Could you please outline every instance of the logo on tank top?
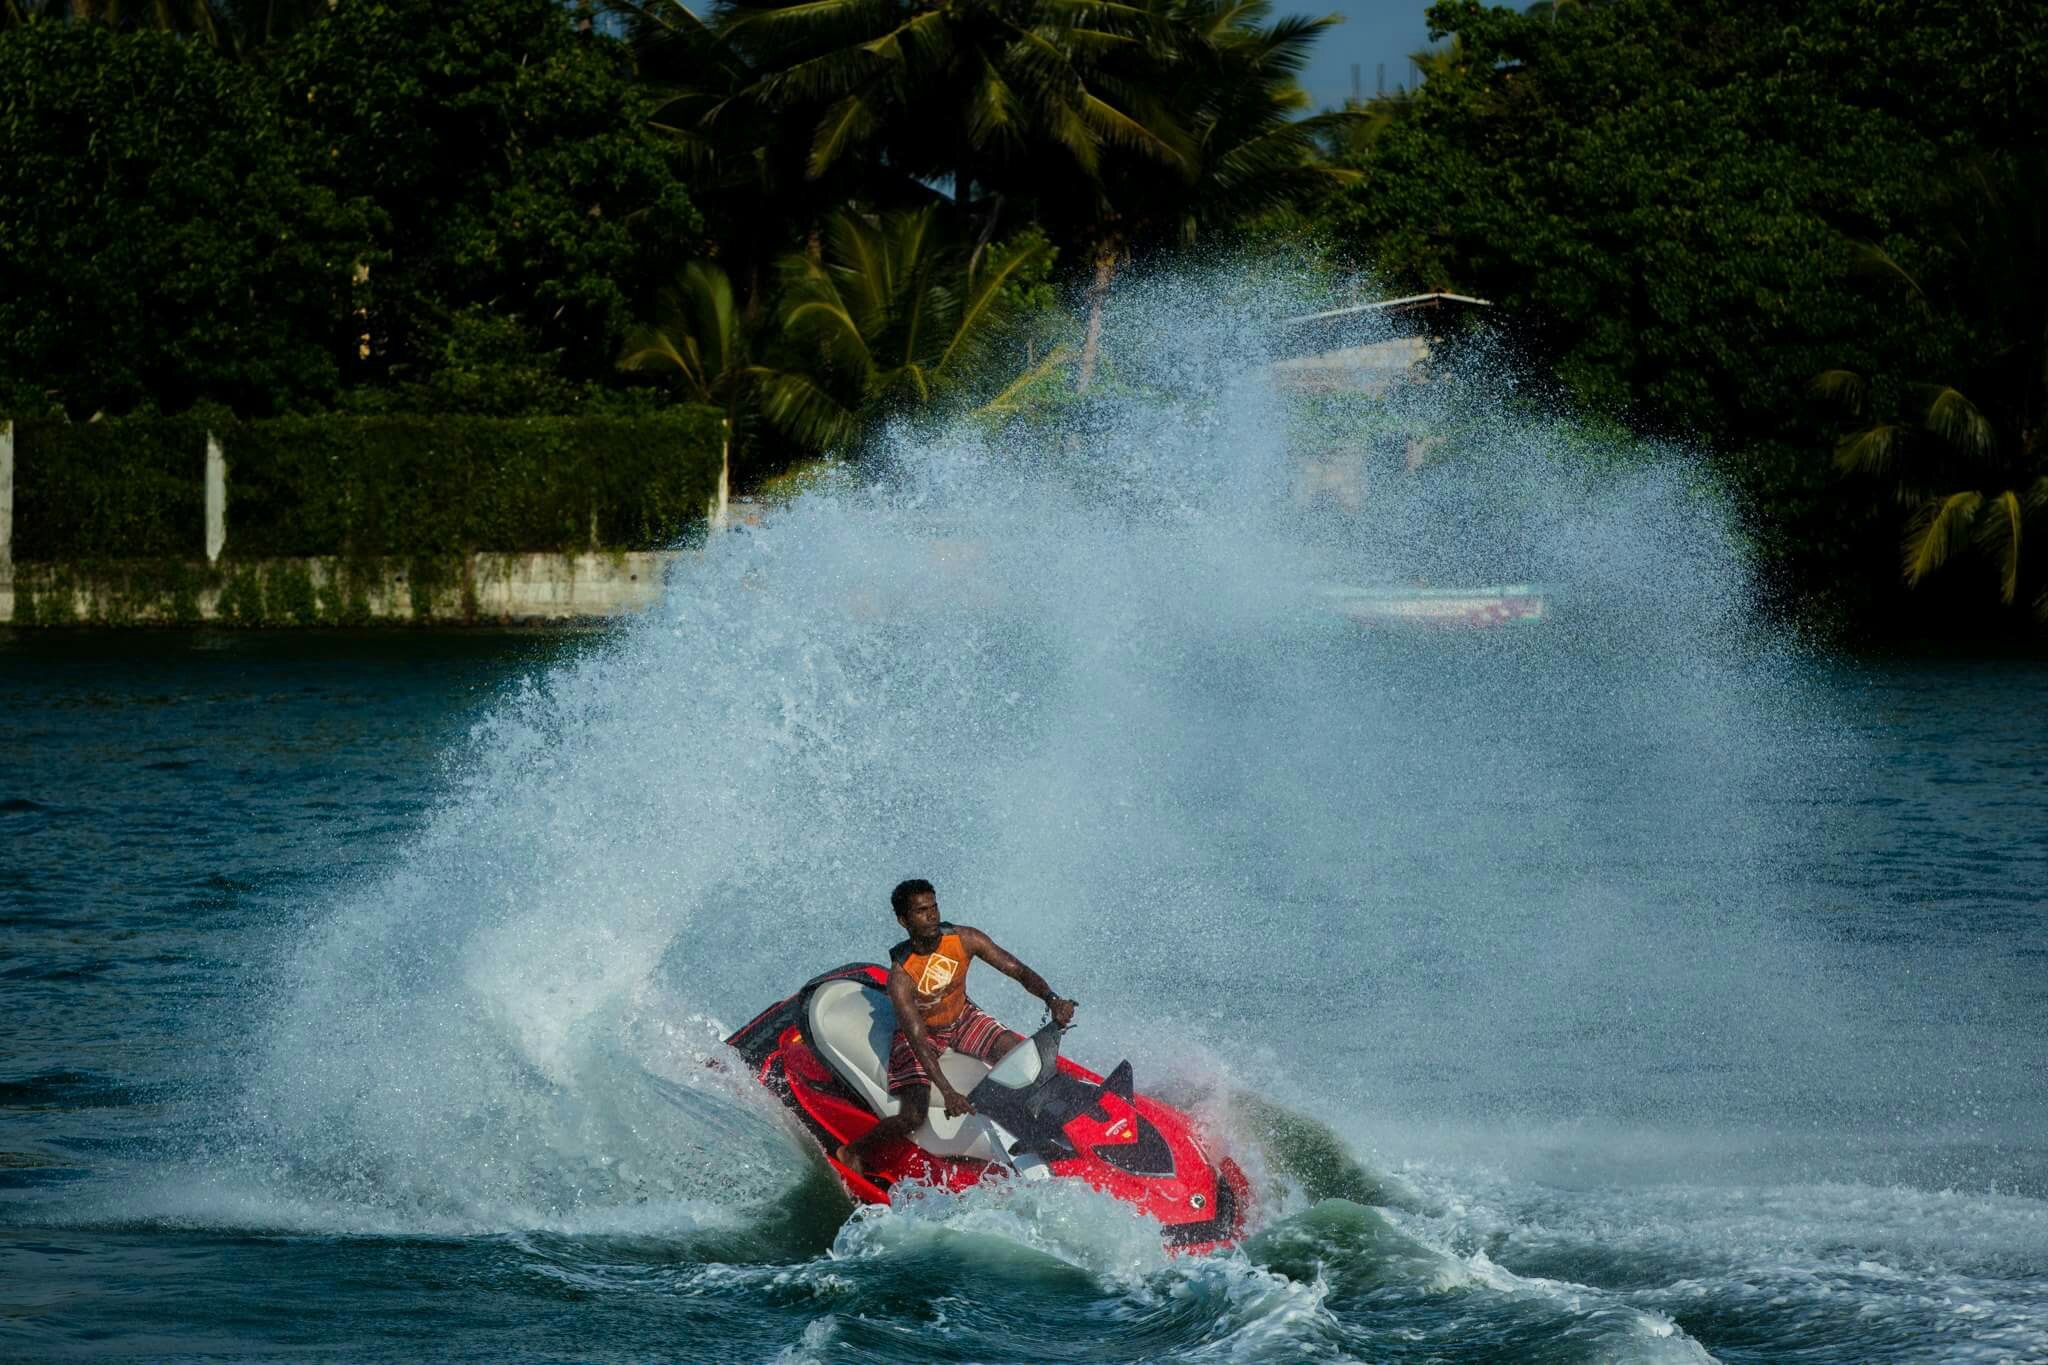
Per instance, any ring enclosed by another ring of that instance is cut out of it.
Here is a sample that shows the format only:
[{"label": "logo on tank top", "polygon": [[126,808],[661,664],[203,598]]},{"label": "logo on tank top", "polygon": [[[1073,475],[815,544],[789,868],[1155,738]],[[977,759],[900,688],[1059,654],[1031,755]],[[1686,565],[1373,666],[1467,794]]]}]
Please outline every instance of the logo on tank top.
[{"label": "logo on tank top", "polygon": [[959,964],[951,957],[935,954],[927,960],[917,984],[918,991],[925,995],[935,995],[945,990],[952,982],[957,974]]}]

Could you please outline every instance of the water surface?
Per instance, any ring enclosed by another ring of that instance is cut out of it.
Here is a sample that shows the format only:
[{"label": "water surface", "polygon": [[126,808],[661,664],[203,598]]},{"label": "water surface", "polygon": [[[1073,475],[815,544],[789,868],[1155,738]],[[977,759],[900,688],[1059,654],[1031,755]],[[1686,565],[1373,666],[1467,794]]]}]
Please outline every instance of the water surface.
[{"label": "water surface", "polygon": [[[1812,1019],[1819,1035],[1755,1039],[1752,1056],[1626,1060],[1623,1044],[1453,1000],[1444,1019],[1387,1017],[1371,1001],[1376,976],[1418,970],[1452,990],[1473,963],[1375,930],[1389,898],[1445,896],[1428,866],[1348,885],[1346,869],[1259,863],[1293,926],[1346,964],[1323,979],[1230,992],[1213,1013],[1251,1032],[1242,1071],[1327,1121],[1391,1188],[1380,1208],[1295,1194],[1242,1253],[1170,1263],[1115,1209],[1090,1201],[945,1201],[855,1220],[789,1137],[769,1139],[787,1186],[738,1211],[682,1194],[657,1203],[408,1209],[309,1180],[297,1200],[209,1152],[221,1113],[240,1111],[236,1052],[268,971],[314,909],[394,861],[448,790],[447,756],[522,677],[590,644],[525,636],[17,635],[0,647],[0,823],[4,823],[7,1029],[1,1039],[0,1352],[17,1357],[327,1353],[345,1356],[1018,1359],[1193,1357],[1428,1359],[1686,1357],[1696,1347],[1727,1359],[2034,1358],[2048,1348],[2048,1147],[2042,1142],[2044,747],[2030,720],[2048,701],[2048,667],[2025,661],[1907,661],[1831,669],[1824,680],[1859,758],[1842,783],[1810,795],[1827,838],[1793,862],[1766,907],[1844,994]],[[976,906],[976,915],[1061,980],[1082,968],[1006,905]],[[1572,873],[1591,882],[1660,883],[1620,834]],[[738,1020],[758,997],[680,972],[676,996]],[[887,926],[849,911],[841,957],[877,956]],[[639,1144],[712,1130],[682,1106],[676,1133],[611,1130],[621,1161]],[[795,978],[824,963],[814,955],[747,974]],[[1816,1049],[1846,1069],[1830,1084],[1808,1061]],[[1635,1071],[1572,1080],[1586,1059]],[[1720,969],[1675,957],[1658,969],[1676,976]],[[1169,969],[1137,951],[1134,986]],[[1583,946],[1613,955],[1662,950],[1622,941]],[[1225,1048],[1219,1024],[1196,1018],[1207,1047]],[[1122,1046],[1081,1032],[1081,1052]]]}]

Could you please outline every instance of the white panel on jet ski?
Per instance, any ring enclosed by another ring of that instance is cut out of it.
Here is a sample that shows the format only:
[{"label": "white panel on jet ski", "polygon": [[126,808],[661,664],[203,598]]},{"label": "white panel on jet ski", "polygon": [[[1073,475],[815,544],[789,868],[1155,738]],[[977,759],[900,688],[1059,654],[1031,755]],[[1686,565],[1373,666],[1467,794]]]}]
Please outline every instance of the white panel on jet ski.
[{"label": "white panel on jet ski", "polygon": [[879,1116],[894,1116],[901,1106],[886,1091],[887,1060],[897,1023],[892,1004],[882,992],[853,980],[827,982],[812,992],[808,1007],[808,1033],[815,1048]]},{"label": "white panel on jet ski", "polygon": [[[989,1161],[1008,1163],[1008,1138],[1002,1129],[986,1118],[978,1115],[950,1117],[945,1114],[943,1100],[934,1089],[929,1104],[926,1122],[911,1133],[910,1140],[934,1155],[976,1158]],[[950,1050],[939,1054],[939,1067],[953,1087],[965,1095],[989,1073],[988,1065]]]},{"label": "white panel on jet ski", "polygon": [[[901,1107],[886,1091],[887,1058],[897,1026],[893,1006],[882,992],[851,979],[825,983],[813,992],[808,1006],[808,1035],[815,1049],[879,1116],[894,1116]],[[933,1091],[925,1123],[910,1134],[910,1140],[932,1154],[1007,1162],[1007,1134],[990,1120],[977,1115],[946,1117],[942,1099]],[[988,1074],[988,1065],[948,1049],[939,1056],[940,1069],[955,1088],[966,1094]]]}]

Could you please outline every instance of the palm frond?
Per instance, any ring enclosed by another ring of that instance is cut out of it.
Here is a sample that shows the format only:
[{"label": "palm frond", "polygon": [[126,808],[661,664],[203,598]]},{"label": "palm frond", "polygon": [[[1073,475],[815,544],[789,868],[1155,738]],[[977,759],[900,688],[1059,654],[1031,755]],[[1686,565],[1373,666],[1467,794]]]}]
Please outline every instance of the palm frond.
[{"label": "palm frond", "polygon": [[978,410],[985,414],[1006,415],[1020,410],[1018,400],[1026,390],[1074,360],[1078,353],[1071,345],[1061,344],[1053,349],[1041,360],[1014,379]]},{"label": "palm frond", "polygon": [[1957,543],[1969,527],[1983,501],[1982,493],[1964,490],[1927,503],[1910,528],[1903,544],[1903,577],[1909,586],[1917,586],[1929,575],[1944,565]]},{"label": "palm frond", "polygon": [[1246,63],[1250,68],[1268,77],[1295,78],[1306,67],[1313,54],[1314,45],[1327,29],[1342,21],[1341,16],[1331,15],[1318,18],[1303,16],[1286,16],[1259,35],[1256,50]]},{"label": "palm frond", "polygon": [[625,20],[636,41],[644,41],[638,31],[639,27],[665,38],[677,38],[708,43],[716,40],[714,30],[698,13],[682,0],[602,0],[601,9]]},{"label": "palm frond", "polygon": [[1999,442],[1995,426],[1970,399],[1953,387],[1942,387],[1928,402],[1925,413],[1926,426],[1952,445],[1980,459],[1995,455]]},{"label": "palm frond", "polygon": [[898,281],[894,307],[902,340],[897,350],[909,364],[921,367],[931,351],[952,332],[960,315],[961,296],[955,281],[965,268],[962,253],[932,206],[917,211],[891,215],[884,225]]},{"label": "palm frond", "polygon": [[1180,167],[1187,167],[1192,159],[1170,139],[1109,104],[1091,92],[1084,92],[1079,104],[1079,112],[1092,129],[1110,143],[1145,152],[1163,162]]},{"label": "palm frond", "polygon": [[1199,17],[1190,16],[1192,28],[1212,42],[1218,37],[1256,25],[1270,13],[1270,5],[1258,0],[1247,0],[1243,3],[1219,5]]},{"label": "palm frond", "polygon": [[[1068,29],[1059,32],[1055,40],[1058,46],[1083,65],[1098,64],[1111,54],[1129,52],[1140,46],[1144,40],[1138,36],[1094,29]],[[1021,44],[1014,38],[1005,50],[1006,58],[1022,63],[1030,60],[1031,56],[1028,45]]]},{"label": "palm frond", "polygon": [[1830,369],[1814,377],[1810,386],[1814,394],[1837,404],[1852,415],[1861,416],[1866,410],[1868,387],[1866,379],[1859,373],[1845,369]]},{"label": "palm frond", "polygon": [[854,412],[809,376],[786,371],[777,373],[763,385],[763,409],[771,422],[793,438],[816,449],[829,450],[842,445],[858,431],[858,418]]},{"label": "palm frond", "polygon": [[1931,311],[1932,305],[1926,291],[1917,279],[1889,252],[1872,242],[1860,241],[1852,244],[1852,264],[1860,272],[1889,278],[1904,286],[1909,297],[1924,311]]},{"label": "palm frond", "polygon": [[833,99],[859,88],[878,75],[887,61],[864,46],[835,51],[792,64],[758,83],[759,94],[772,106]]},{"label": "palm frond", "polygon": [[817,26],[820,22],[856,16],[871,10],[870,0],[800,0],[799,3],[758,6],[736,7],[726,26],[728,32],[741,32],[751,29],[773,31]]},{"label": "palm frond", "polygon": [[824,234],[832,263],[829,273],[835,291],[863,336],[877,337],[885,330],[900,287],[897,264],[900,253],[891,250],[890,240],[882,227],[853,212],[834,213],[825,224]]},{"label": "palm frond", "polygon": [[889,38],[899,61],[907,56],[916,60],[925,70],[944,66],[956,49],[954,30],[945,11],[935,9],[924,11],[894,31]]},{"label": "palm frond", "polygon": [[1888,475],[1896,464],[1910,429],[1900,424],[1880,423],[1846,436],[1836,446],[1835,462],[1842,471],[1882,476]]},{"label": "palm frond", "polygon": [[1023,112],[1012,88],[1003,78],[999,68],[991,63],[984,71],[975,91],[968,113],[967,129],[970,143],[978,148],[1000,143],[1013,145],[1021,141],[1017,131]]},{"label": "palm frond", "polygon": [[1049,140],[1068,151],[1086,179],[1093,180],[1100,168],[1100,149],[1094,131],[1078,111],[1065,104],[1059,104],[1041,112]]},{"label": "palm frond", "polygon": [[815,340],[828,361],[838,359],[848,368],[866,369],[871,367],[870,350],[859,326],[842,300],[834,296],[821,294],[792,303],[783,312],[783,328],[791,335]]},{"label": "palm frond", "polygon": [[1042,263],[1050,253],[1050,244],[1041,240],[1006,255],[991,269],[980,273],[973,281],[952,337],[935,366],[941,372],[947,371],[955,360],[980,340],[987,328],[998,322],[1002,290],[1021,273]]},{"label": "palm frond", "polygon": [[840,157],[872,136],[879,122],[879,114],[859,93],[847,96],[827,110],[817,129],[807,163],[807,175],[813,179],[821,178]]},{"label": "palm frond", "polygon": [[659,292],[656,324],[632,328],[627,334],[618,365],[627,370],[674,369],[695,401],[715,403],[743,365],[741,326],[729,277],[717,263],[699,260],[686,263],[672,284]]},{"label": "palm frond", "polygon": [[916,403],[922,405],[930,402],[933,390],[931,382],[923,366],[911,360],[891,374],[883,393],[900,390],[907,387],[915,397]]},{"label": "palm frond", "polygon": [[2023,521],[2023,513],[2020,496],[2014,490],[2006,490],[1989,498],[1988,508],[1997,515],[1987,515],[1977,529],[1980,541],[1992,554],[2001,574],[2001,599],[2007,605],[2013,605],[2017,593]]},{"label": "palm frond", "polygon": [[1158,28],[1164,20],[1157,11],[1140,4],[1120,3],[1116,0],[1041,0],[1037,10],[1054,26],[1062,29],[1102,21],[1122,24],[1135,32]]},{"label": "palm frond", "polygon": [[637,327],[627,331],[618,365],[622,370],[641,371],[670,367],[683,376],[692,396],[701,400],[703,387],[698,369],[677,338],[659,328]]}]

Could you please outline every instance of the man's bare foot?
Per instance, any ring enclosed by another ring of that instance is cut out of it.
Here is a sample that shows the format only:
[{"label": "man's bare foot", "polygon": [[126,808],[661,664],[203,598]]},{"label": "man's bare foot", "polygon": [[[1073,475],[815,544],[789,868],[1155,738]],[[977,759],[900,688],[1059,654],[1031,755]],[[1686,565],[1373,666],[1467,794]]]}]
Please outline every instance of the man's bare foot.
[{"label": "man's bare foot", "polygon": [[837,1149],[834,1155],[836,1160],[841,1164],[857,1174],[864,1174],[864,1165],[858,1153],[849,1144],[842,1144]]}]

